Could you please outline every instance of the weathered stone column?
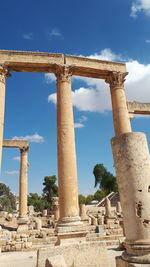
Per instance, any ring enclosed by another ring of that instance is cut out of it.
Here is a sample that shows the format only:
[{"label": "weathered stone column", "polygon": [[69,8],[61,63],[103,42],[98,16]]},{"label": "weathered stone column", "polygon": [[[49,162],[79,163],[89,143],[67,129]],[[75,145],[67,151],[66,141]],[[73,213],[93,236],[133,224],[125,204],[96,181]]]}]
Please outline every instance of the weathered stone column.
[{"label": "weathered stone column", "polygon": [[125,234],[126,240],[125,239],[126,252],[123,253],[121,258],[117,260],[117,266],[150,266],[150,199],[150,157],[146,137],[144,133],[126,133],[119,136],[112,138],[112,147],[119,191],[122,209],[124,225]]},{"label": "weathered stone column", "polygon": [[58,153],[58,173],[59,195],[60,222],[62,224],[77,224],[80,220],[79,214],[78,197],[77,173],[76,160],[75,141],[74,130],[74,124],[72,102],[71,77],[72,75],[72,66],[56,65],[57,89],[57,131]]},{"label": "weathered stone column", "polygon": [[21,148],[20,151],[20,179],[19,196],[19,216],[22,217],[26,217],[27,215],[27,202],[28,184],[28,152],[29,148],[28,147],[26,148]]},{"label": "weathered stone column", "polygon": [[7,69],[4,65],[0,65],[0,170],[1,168],[2,154],[3,138],[4,119],[5,102],[5,89],[6,77],[9,77],[10,75],[7,70]]},{"label": "weathered stone column", "polygon": [[131,132],[131,127],[129,115],[126,102],[126,98],[124,89],[124,85],[125,77],[127,74],[128,73],[115,72],[111,72],[109,76],[107,77],[106,82],[110,84],[111,94],[112,105],[113,119],[114,123],[115,135],[117,136],[123,133],[130,132]]}]

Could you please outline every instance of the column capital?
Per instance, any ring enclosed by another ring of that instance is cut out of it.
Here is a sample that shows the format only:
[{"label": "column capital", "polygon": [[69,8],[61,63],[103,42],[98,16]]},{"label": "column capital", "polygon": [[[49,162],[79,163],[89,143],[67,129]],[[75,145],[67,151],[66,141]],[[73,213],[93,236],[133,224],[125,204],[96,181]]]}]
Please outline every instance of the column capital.
[{"label": "column capital", "polygon": [[7,66],[4,64],[0,64],[0,82],[6,83],[5,82],[5,78],[10,77],[11,76],[9,72],[8,71]]},{"label": "column capital", "polygon": [[66,82],[70,83],[71,82],[72,72],[74,66],[72,65],[62,65],[56,64],[55,67],[55,71],[56,69],[55,73],[57,80],[57,82]]},{"label": "column capital", "polygon": [[123,72],[125,73],[114,71],[112,72],[108,75],[108,76],[105,81],[107,83],[109,83],[111,89],[114,89],[112,88],[116,89],[122,87],[123,87],[124,81],[125,83],[125,78],[128,73],[129,72]]},{"label": "column capital", "polygon": [[29,148],[30,147],[21,147],[20,150],[21,153],[26,152],[28,152]]}]

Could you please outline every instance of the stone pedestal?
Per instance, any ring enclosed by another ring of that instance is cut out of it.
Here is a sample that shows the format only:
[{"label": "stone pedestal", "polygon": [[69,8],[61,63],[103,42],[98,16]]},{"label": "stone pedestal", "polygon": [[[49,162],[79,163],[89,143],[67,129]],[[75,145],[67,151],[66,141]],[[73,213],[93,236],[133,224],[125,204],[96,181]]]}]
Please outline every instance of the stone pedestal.
[{"label": "stone pedestal", "polygon": [[[126,238],[125,241],[126,252],[122,254],[122,259],[129,263],[143,264],[140,266],[145,266],[144,264],[150,264],[150,214],[149,210],[150,198],[150,157],[147,143],[145,135],[142,133],[126,133],[116,137],[112,138],[112,147],[114,160],[121,203],[122,208],[124,225],[125,235]],[[131,264],[126,266],[132,266]]]},{"label": "stone pedestal", "polygon": [[28,231],[28,217],[26,216],[19,216],[18,221],[18,225],[17,232],[24,232]]}]

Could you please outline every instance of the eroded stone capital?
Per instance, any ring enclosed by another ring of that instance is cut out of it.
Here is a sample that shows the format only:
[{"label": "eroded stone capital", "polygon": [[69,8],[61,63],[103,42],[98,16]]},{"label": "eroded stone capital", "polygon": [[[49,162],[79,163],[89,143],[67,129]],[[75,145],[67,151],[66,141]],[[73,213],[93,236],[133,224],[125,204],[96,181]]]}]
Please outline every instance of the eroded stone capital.
[{"label": "eroded stone capital", "polygon": [[57,80],[57,82],[66,82],[70,83],[71,81],[73,66],[71,65],[72,66],[62,65],[57,65],[56,63],[56,69],[55,73]]},{"label": "eroded stone capital", "polygon": [[0,64],[0,82],[6,83],[5,82],[5,78],[10,77],[10,74],[9,73],[6,65]]},{"label": "eroded stone capital", "polygon": [[108,77],[107,77],[105,81],[107,82],[105,83],[109,83],[111,89],[115,89],[116,87],[116,89],[122,87],[123,87],[125,80],[125,78],[128,73],[128,72],[123,73],[121,72],[111,72]]},{"label": "eroded stone capital", "polygon": [[20,150],[21,155],[23,152],[28,152],[29,148],[30,147],[21,147]]}]

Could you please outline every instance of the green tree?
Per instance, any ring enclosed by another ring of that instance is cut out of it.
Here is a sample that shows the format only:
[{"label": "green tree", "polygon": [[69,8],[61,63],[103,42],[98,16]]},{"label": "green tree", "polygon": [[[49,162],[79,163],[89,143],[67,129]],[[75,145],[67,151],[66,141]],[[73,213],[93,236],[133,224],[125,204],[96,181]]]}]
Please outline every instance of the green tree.
[{"label": "green tree", "polygon": [[99,184],[100,189],[104,190],[108,193],[107,194],[113,191],[115,192],[119,190],[118,189],[116,181],[116,177],[112,174],[109,172],[107,170],[104,166],[103,164],[99,164],[95,165],[95,166],[93,170],[93,172],[95,179],[95,187]]},{"label": "green tree", "polygon": [[11,212],[16,209],[16,198],[14,194],[10,191],[10,188],[3,183],[0,183],[0,203],[1,209],[6,211]]},{"label": "green tree", "polygon": [[44,177],[44,181],[43,186],[44,184],[43,193],[43,198],[48,202],[52,203],[52,199],[53,197],[57,197],[58,195],[58,186],[56,185],[56,181],[57,179],[55,175],[51,176],[46,176]]},{"label": "green tree", "polygon": [[86,204],[89,204],[93,199],[94,201],[94,195],[88,195],[86,198]]},{"label": "green tree", "polygon": [[107,192],[103,190],[97,190],[94,195],[94,199],[100,201],[107,195]]},{"label": "green tree", "polygon": [[80,194],[79,194],[78,198],[79,196],[79,204],[85,204],[86,202],[86,197]]},{"label": "green tree", "polygon": [[30,205],[34,206],[34,208],[36,212],[40,211],[44,211],[43,210],[48,208],[50,206],[48,202],[44,200],[42,196],[40,196],[36,193],[30,193],[28,197],[28,205]]}]

